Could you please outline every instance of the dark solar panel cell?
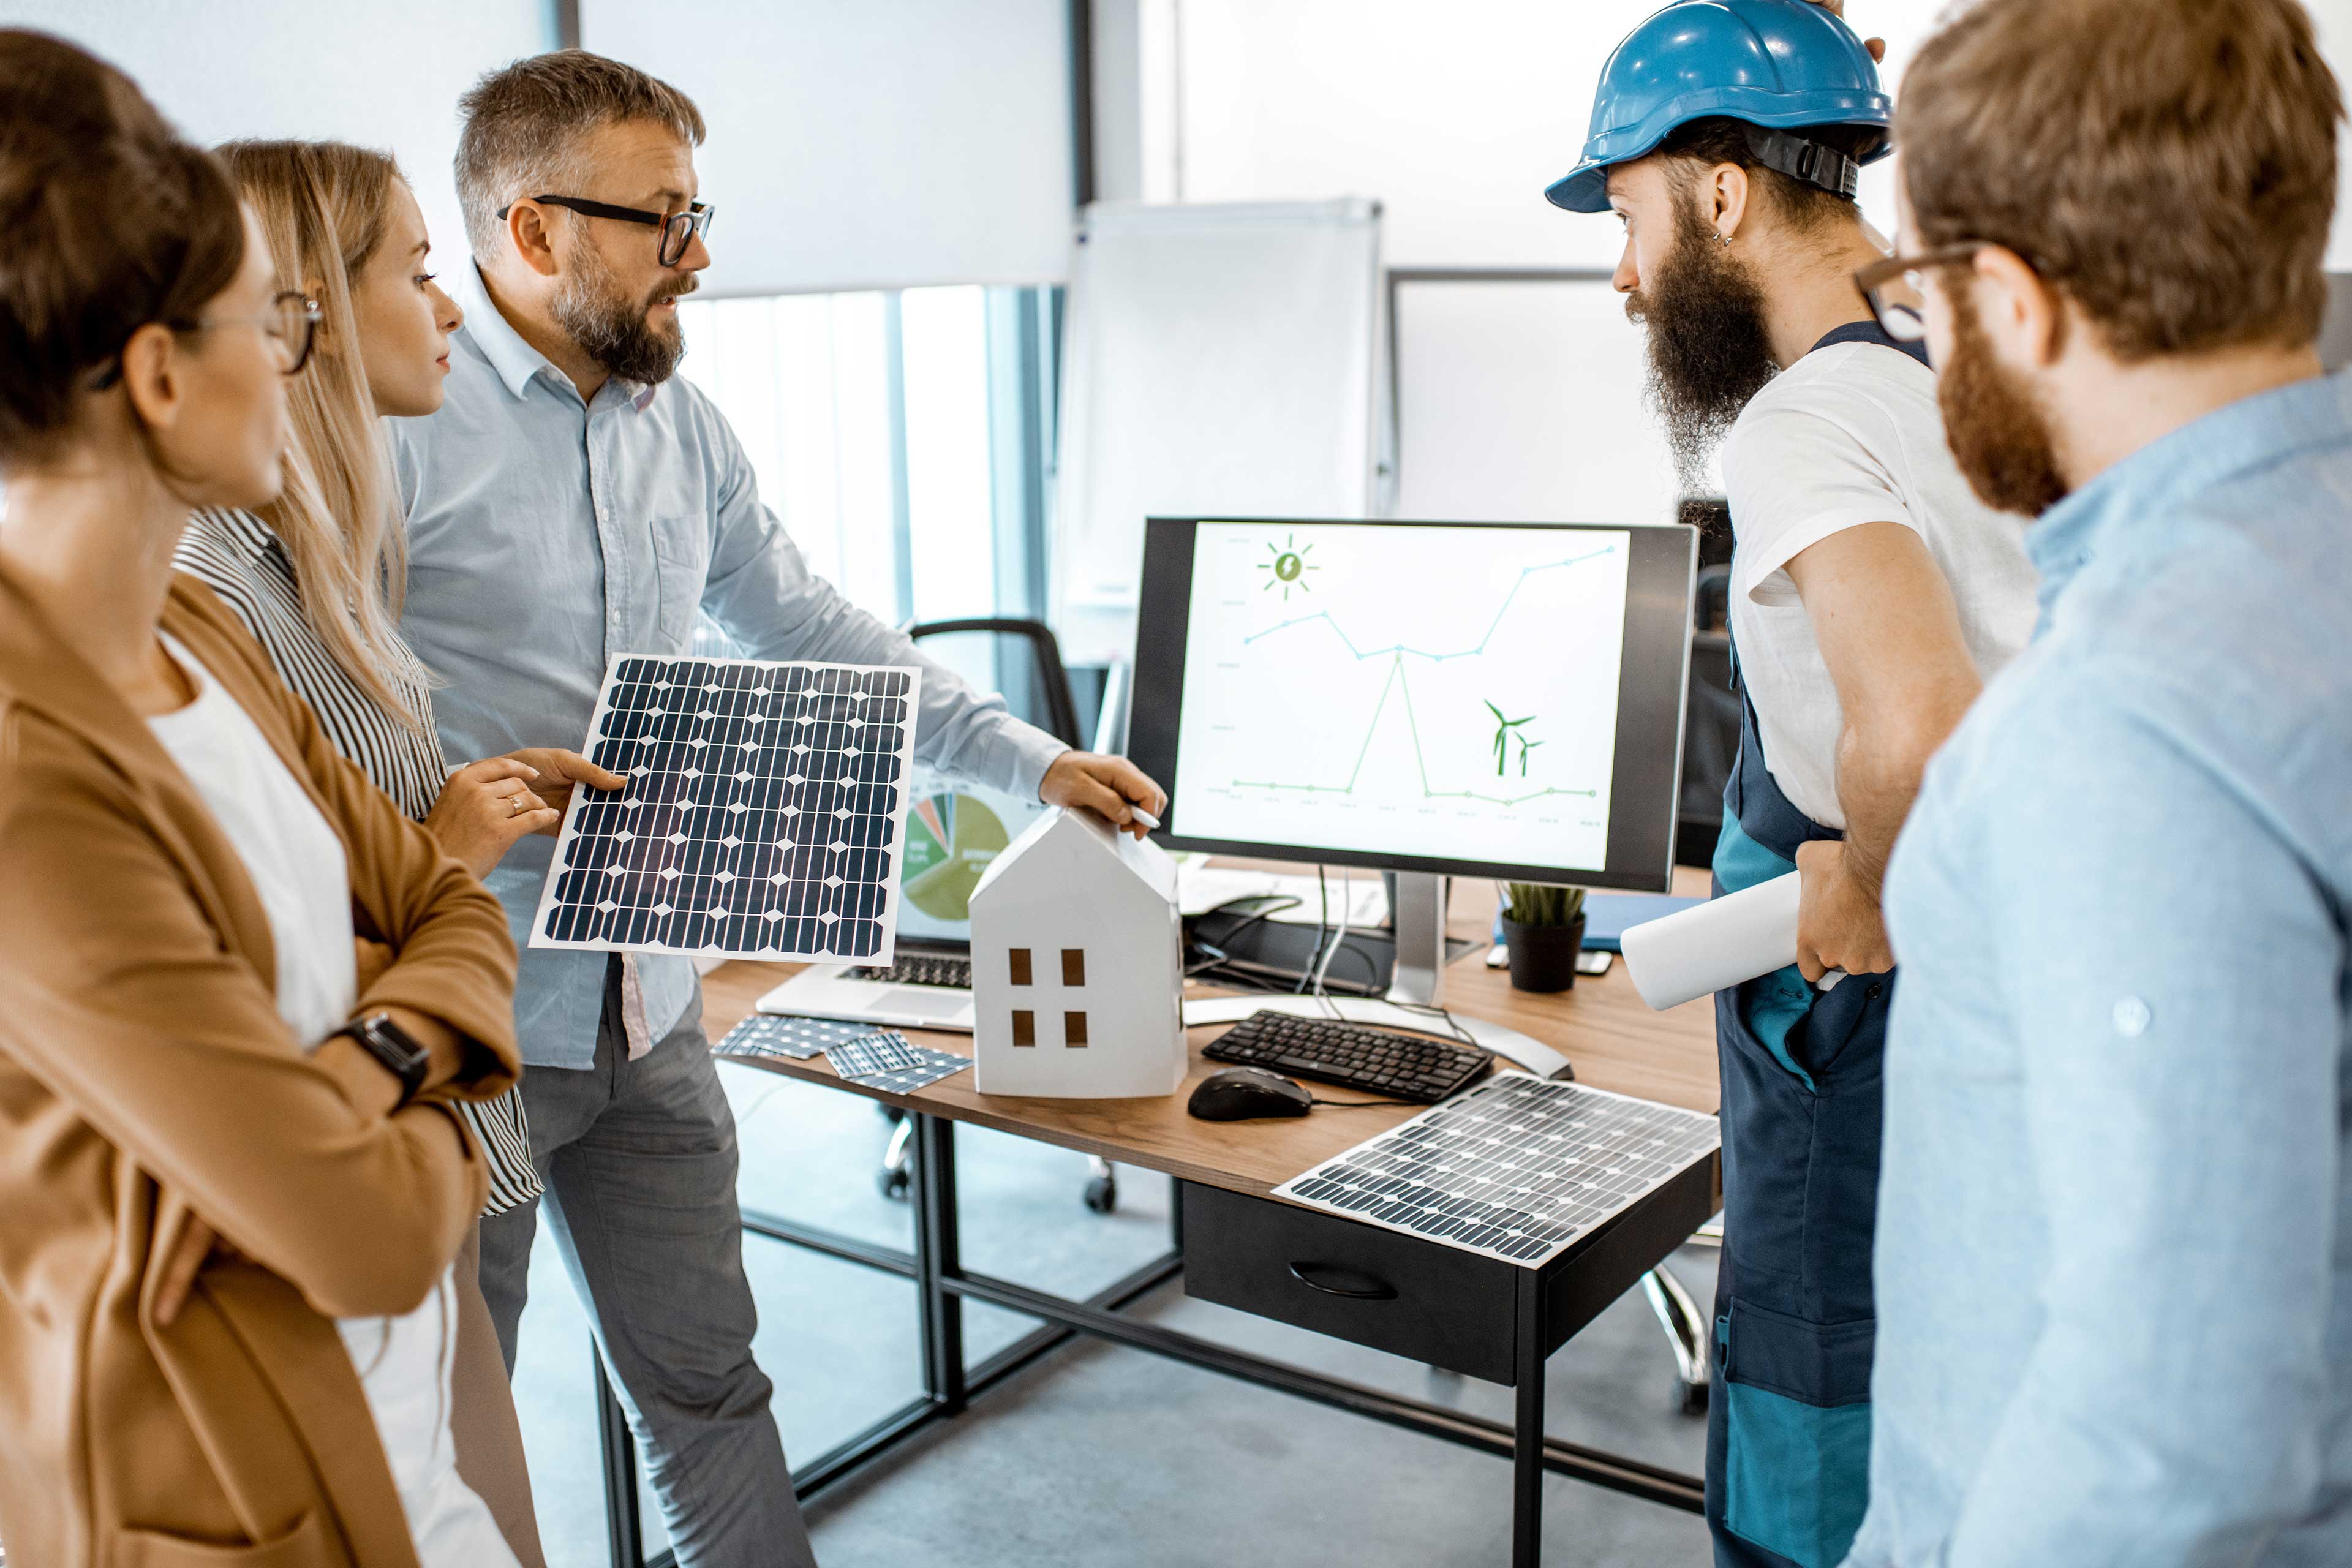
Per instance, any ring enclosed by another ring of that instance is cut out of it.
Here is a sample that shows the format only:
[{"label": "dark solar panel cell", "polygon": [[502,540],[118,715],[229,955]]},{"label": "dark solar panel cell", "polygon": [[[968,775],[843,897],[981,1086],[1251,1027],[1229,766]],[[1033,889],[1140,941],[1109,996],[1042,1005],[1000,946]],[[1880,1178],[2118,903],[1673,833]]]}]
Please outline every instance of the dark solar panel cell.
[{"label": "dark solar panel cell", "polygon": [[904,670],[632,656],[618,662],[593,724],[592,756],[631,777],[626,789],[610,796],[582,792],[542,900],[535,942],[783,956],[871,958],[886,952],[891,922],[905,749],[910,737],[915,682]]}]

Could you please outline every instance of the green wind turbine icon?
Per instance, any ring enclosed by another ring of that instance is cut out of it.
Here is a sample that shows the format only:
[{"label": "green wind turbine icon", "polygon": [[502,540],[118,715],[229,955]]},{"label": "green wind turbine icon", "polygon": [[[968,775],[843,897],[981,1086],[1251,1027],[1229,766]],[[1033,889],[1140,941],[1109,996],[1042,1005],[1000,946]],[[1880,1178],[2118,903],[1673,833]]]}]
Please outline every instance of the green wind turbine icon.
[{"label": "green wind turbine icon", "polygon": [[1495,717],[1496,724],[1493,743],[1497,776],[1505,775],[1510,743],[1517,740],[1523,777],[1526,772],[1528,752],[1542,742],[1528,741],[1517,732],[1518,727],[1531,721],[1534,714],[1517,719],[1507,719],[1502,710],[1489,700],[1485,705]]}]

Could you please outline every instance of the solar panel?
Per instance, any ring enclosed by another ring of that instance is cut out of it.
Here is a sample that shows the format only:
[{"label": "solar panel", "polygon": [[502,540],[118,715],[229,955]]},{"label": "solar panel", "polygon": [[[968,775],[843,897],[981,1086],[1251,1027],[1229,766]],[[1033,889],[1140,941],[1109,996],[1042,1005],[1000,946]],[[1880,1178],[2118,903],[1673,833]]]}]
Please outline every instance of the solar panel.
[{"label": "solar panel", "polygon": [[898,910],[897,851],[904,837],[919,673],[916,668],[677,657],[623,656],[609,668],[583,750],[600,765],[629,775],[621,792],[575,790],[533,923],[530,946],[793,959],[892,960]]},{"label": "solar panel", "polygon": [[1719,1147],[1717,1118],[1571,1084],[1507,1072],[1339,1154],[1275,1189],[1276,1196],[1533,1268]]},{"label": "solar panel", "polygon": [[809,1060],[833,1047],[888,1033],[882,1026],[853,1021],[755,1014],[742,1020],[711,1048],[713,1056],[780,1057],[798,1060]]}]

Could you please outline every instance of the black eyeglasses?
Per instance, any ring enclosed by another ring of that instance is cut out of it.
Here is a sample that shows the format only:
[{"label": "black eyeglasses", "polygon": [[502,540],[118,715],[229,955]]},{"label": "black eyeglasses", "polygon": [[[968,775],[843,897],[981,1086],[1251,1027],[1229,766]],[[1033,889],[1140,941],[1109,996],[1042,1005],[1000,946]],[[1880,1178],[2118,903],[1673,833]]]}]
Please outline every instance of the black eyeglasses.
[{"label": "black eyeglasses", "polygon": [[[682,258],[690,240],[707,237],[716,209],[698,200],[683,211],[667,214],[553,195],[541,195],[529,199],[534,202],[565,208],[582,215],[658,227],[661,232],[658,258],[661,266],[673,266]],[[511,209],[511,203],[496,215],[503,222]]]},{"label": "black eyeglasses", "polygon": [[[319,303],[299,291],[289,290],[275,294],[267,310],[253,316],[177,319],[164,323],[176,332],[192,332],[229,326],[250,325],[258,327],[278,348],[283,374],[290,377],[302,372],[310,357],[322,311]],[[119,355],[88,384],[92,391],[103,391],[114,385],[121,377],[122,364]]]},{"label": "black eyeglasses", "polygon": [[1922,291],[1924,273],[1929,268],[1971,261],[1984,243],[1970,241],[1938,247],[1918,256],[1887,258],[1859,269],[1852,276],[1884,332],[1898,342],[1920,342],[1927,336],[1924,317],[1916,306],[1888,298],[1888,292],[1897,282],[1916,296]]}]

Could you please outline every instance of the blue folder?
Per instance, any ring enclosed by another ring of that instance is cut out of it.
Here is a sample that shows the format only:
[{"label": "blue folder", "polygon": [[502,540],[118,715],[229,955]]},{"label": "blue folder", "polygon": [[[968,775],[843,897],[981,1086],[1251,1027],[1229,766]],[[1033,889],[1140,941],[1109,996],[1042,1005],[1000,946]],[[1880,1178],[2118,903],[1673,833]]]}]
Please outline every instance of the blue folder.
[{"label": "blue folder", "polygon": [[[1629,927],[1662,918],[1707,900],[1700,899],[1654,895],[1588,893],[1583,908],[1587,922],[1583,943],[1585,949],[1620,952],[1622,933]],[[1498,909],[1492,940],[1498,944],[1504,941],[1501,912]]]}]

